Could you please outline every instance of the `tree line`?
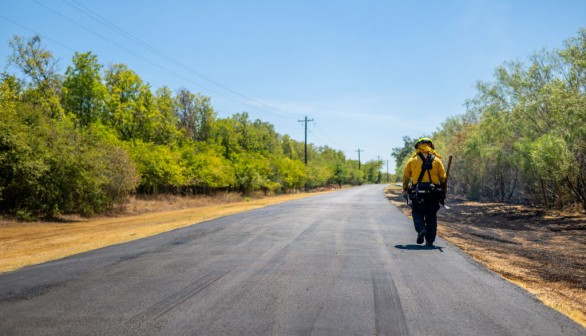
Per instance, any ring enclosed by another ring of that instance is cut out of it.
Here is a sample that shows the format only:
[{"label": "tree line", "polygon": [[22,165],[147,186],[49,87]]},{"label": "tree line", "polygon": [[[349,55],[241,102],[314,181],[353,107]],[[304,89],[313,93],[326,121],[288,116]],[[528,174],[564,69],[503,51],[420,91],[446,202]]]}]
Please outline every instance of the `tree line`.
[{"label": "tree line", "polygon": [[171,193],[184,195],[230,191],[248,194],[255,192],[284,193],[303,188],[313,188],[334,184],[361,184],[380,180],[381,161],[368,162],[359,170],[357,161],[346,158],[343,152],[327,146],[308,145],[308,165],[304,164],[304,144],[276,131],[272,124],[251,118],[245,111],[226,118],[219,118],[208,97],[182,88],[174,92],[166,86],[154,90],[125,64],[114,64],[104,68],[92,52],[76,53],[63,75],[58,72],[56,59],[42,44],[39,36],[28,38],[16,36],[9,42],[12,53],[6,63],[18,73],[3,72],[0,79],[0,212],[15,214],[23,218],[38,216],[56,216],[63,213],[76,213],[88,216],[106,211],[116,204],[124,202],[129,194]]},{"label": "tree line", "polygon": [[[435,144],[441,153],[452,153],[456,157],[450,183],[453,192],[465,195],[474,200],[480,199],[531,204],[548,208],[565,208],[579,205],[586,210],[586,29],[581,28],[576,35],[566,40],[560,50],[544,50],[534,53],[525,61],[509,61],[495,69],[493,81],[476,83],[476,96],[466,101],[466,110],[464,114],[447,118],[432,136]],[[402,177],[402,170],[415,141],[408,136],[403,138],[405,145],[393,150],[397,165],[397,175]]]}]

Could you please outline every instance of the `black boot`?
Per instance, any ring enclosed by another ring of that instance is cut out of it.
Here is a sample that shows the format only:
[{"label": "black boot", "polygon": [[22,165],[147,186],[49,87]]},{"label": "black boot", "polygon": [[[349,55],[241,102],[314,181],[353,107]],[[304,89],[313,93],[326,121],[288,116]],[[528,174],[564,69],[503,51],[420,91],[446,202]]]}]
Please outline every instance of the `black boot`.
[{"label": "black boot", "polygon": [[426,232],[425,228],[424,230],[423,230],[418,233],[417,240],[417,244],[422,244],[424,241],[425,236]]}]

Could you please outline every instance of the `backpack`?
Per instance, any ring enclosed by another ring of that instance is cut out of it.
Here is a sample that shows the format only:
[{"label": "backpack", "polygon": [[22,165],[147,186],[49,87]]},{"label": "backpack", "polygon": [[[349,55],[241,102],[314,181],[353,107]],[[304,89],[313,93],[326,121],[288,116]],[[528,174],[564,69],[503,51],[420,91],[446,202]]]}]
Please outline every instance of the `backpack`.
[{"label": "backpack", "polygon": [[[427,201],[438,201],[441,197],[441,187],[432,183],[431,175],[430,171],[432,168],[433,161],[436,157],[432,154],[429,154],[426,159],[421,152],[417,154],[423,160],[422,168],[420,173],[416,184],[409,189],[409,197],[412,201],[413,206],[422,205]],[[421,182],[426,170],[428,175],[430,182]]]}]

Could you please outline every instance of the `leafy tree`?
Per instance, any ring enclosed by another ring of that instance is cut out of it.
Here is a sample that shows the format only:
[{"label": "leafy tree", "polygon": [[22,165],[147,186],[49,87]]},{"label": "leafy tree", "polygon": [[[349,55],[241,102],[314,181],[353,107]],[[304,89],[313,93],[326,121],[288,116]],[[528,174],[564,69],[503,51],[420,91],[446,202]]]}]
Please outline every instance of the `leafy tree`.
[{"label": "leafy tree", "polygon": [[224,155],[225,157],[230,159],[244,150],[240,145],[242,136],[242,134],[237,132],[236,127],[236,121],[232,118],[223,118],[225,119],[220,119],[214,124],[212,140],[213,142],[222,146]]},{"label": "leafy tree", "polygon": [[52,130],[57,133],[54,139],[50,144],[45,160],[50,167],[49,173],[44,175],[41,184],[46,189],[42,196],[43,201],[41,209],[52,216],[61,213],[79,213],[83,215],[89,215],[102,212],[109,208],[115,203],[122,201],[127,194],[137,186],[138,178],[131,162],[125,150],[121,148],[97,142],[95,137],[90,137],[86,134],[76,132],[70,123],[60,122],[56,123],[52,122]]},{"label": "leafy tree", "polygon": [[259,145],[258,140],[254,133],[252,123],[247,112],[233,114],[232,118],[233,122],[234,131],[240,135],[239,140],[239,145],[242,149],[247,151],[251,150],[255,150],[259,149],[260,143]]},{"label": "leafy tree", "polygon": [[152,114],[152,133],[148,138],[153,142],[157,144],[171,145],[180,140],[183,136],[177,127],[178,123],[178,119],[175,113],[175,109],[174,105],[175,99],[173,96],[172,91],[167,87],[162,87],[157,90],[154,99],[154,111]]},{"label": "leafy tree", "polygon": [[574,91],[581,92],[583,95],[586,91],[586,64],[584,60],[586,60],[586,28],[580,28],[577,35],[566,40],[565,43],[565,48],[559,52],[559,54],[564,63],[569,66],[568,73],[566,78],[569,91]]},{"label": "leafy tree", "polygon": [[29,93],[29,98],[32,103],[38,104],[53,117],[62,117],[63,111],[59,103],[60,96],[61,81],[60,77],[57,73],[57,62],[54,58],[51,52],[43,48],[41,44],[41,39],[37,34],[27,41],[21,36],[16,36],[9,42],[13,52],[9,57],[9,64],[13,64],[20,70],[30,79],[29,86],[31,89]]},{"label": "leafy tree", "polygon": [[80,133],[68,119],[51,119],[38,106],[18,101],[7,104],[6,83],[2,85],[2,108],[0,112],[0,169],[1,173],[0,186],[2,193],[0,206],[3,210],[16,213],[25,218],[35,215],[44,215],[55,216],[61,213],[78,213],[84,215],[102,212],[114,204],[119,202],[132,190],[136,187],[137,177],[132,164],[123,149],[104,142],[88,133]]},{"label": "leafy tree", "polygon": [[272,181],[276,182],[283,192],[302,188],[306,182],[306,173],[304,164],[300,161],[291,159],[287,157],[282,157],[280,158],[275,158],[271,161],[276,167],[274,174],[271,178]]},{"label": "leafy tree", "polygon": [[107,122],[115,129],[119,132],[119,138],[125,141],[137,139],[144,141],[151,141],[155,132],[153,122],[154,98],[149,86],[143,83],[142,79],[133,71],[123,64],[114,64],[107,69],[106,74],[106,86],[108,91],[107,100],[107,107],[108,111]]},{"label": "leafy tree", "polygon": [[77,118],[78,125],[85,127],[104,118],[106,89],[101,78],[100,71],[102,66],[98,62],[97,56],[89,52],[81,54],[76,52],[73,58],[73,65],[67,68],[63,85],[62,105],[65,110],[74,114]]},{"label": "leafy tree", "polygon": [[330,179],[333,174],[333,172],[328,165],[321,164],[317,160],[313,160],[308,162],[307,169],[307,186],[310,188],[314,188],[326,185]]},{"label": "leafy tree", "polygon": [[336,162],[334,168],[333,177],[332,175],[331,182],[334,183],[338,184],[340,188],[341,188],[346,181],[347,179],[348,171],[346,165],[342,162]]},{"label": "leafy tree", "polygon": [[200,191],[205,192],[221,189],[227,189],[236,185],[236,178],[233,166],[231,162],[221,155],[222,149],[216,144],[205,143],[199,142],[194,147],[188,146],[183,147],[183,165],[187,168],[184,170],[186,187],[193,193]]},{"label": "leafy tree", "polygon": [[138,187],[138,192],[149,194],[154,194],[164,192],[170,192],[175,193],[179,192],[181,187],[187,184],[185,171],[186,167],[181,165],[182,159],[182,152],[180,148],[159,145],[149,142],[144,142],[140,140],[126,143],[127,148],[140,176],[140,183]]},{"label": "leafy tree", "polygon": [[559,56],[567,67],[567,72],[564,76],[565,80],[563,89],[557,91],[559,99],[559,108],[566,113],[563,120],[566,127],[563,133],[569,148],[574,155],[574,162],[578,168],[578,172],[573,179],[569,179],[566,181],[572,195],[586,208],[586,28],[581,28],[576,36],[565,41],[565,48],[559,52]]},{"label": "leafy tree", "polygon": [[364,184],[364,173],[363,171],[358,169],[358,161],[356,160],[347,160],[346,163],[347,174],[346,175],[346,183],[350,185],[360,185]]},{"label": "leafy tree", "polygon": [[282,151],[284,155],[293,160],[300,160],[303,154],[302,149],[299,151],[301,144],[300,142],[297,142],[292,139],[291,139],[289,135],[284,135],[281,137],[281,141]]},{"label": "leafy tree", "polygon": [[6,76],[0,86],[0,202],[2,209],[15,212],[23,210],[31,214],[31,208],[37,208],[36,198],[42,191],[40,180],[43,174],[50,169],[43,159],[43,155],[46,150],[46,143],[36,130],[40,122],[44,120],[44,115],[40,114],[29,106],[22,106],[17,98],[18,94],[13,87],[13,77]]},{"label": "leafy tree", "polygon": [[364,167],[364,172],[365,178],[368,183],[380,183],[382,178],[381,170],[383,165],[382,161],[380,160],[373,160],[365,163],[363,169]]},{"label": "leafy tree", "polygon": [[269,181],[268,177],[271,171],[269,163],[261,154],[252,152],[252,153],[241,154],[235,155],[233,163],[236,177],[236,188],[244,194],[249,194],[256,190],[259,190],[267,186]]},{"label": "leafy tree", "polygon": [[184,88],[179,90],[176,98],[175,111],[176,114],[179,119],[181,127],[186,131],[187,136],[196,141],[206,141],[211,138],[213,130],[213,124],[216,118],[216,113],[212,107],[210,97],[207,97],[200,94],[195,94]]}]

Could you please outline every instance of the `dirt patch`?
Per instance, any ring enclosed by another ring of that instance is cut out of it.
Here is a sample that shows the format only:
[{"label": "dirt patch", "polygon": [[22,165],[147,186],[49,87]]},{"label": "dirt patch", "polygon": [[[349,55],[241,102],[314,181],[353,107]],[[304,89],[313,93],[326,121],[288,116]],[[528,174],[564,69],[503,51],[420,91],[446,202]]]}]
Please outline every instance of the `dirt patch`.
[{"label": "dirt patch", "polygon": [[[541,210],[518,205],[472,202],[457,198],[448,200],[449,210],[441,209],[438,214],[438,233],[441,237],[460,248],[488,268],[532,293],[547,305],[561,312],[586,328],[586,214],[580,213],[545,212]],[[390,203],[399,207],[410,218],[410,209],[400,194],[402,190],[390,188],[385,191]]]},{"label": "dirt patch", "polygon": [[66,216],[56,221],[49,222],[43,221],[26,223],[9,220],[0,220],[0,273],[14,270],[26,266],[53,260],[103,247],[134,240],[220,217],[314,195],[319,193],[299,193],[294,194],[254,199],[229,196],[222,196],[214,198],[180,198],[169,196],[161,198],[135,199],[128,204],[126,209],[121,209],[107,217],[86,219],[75,216]]}]

